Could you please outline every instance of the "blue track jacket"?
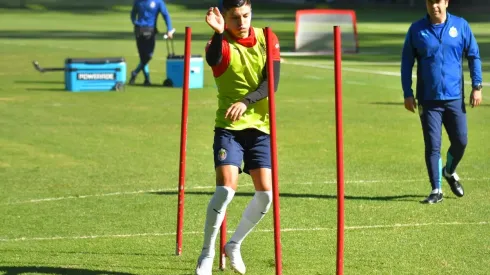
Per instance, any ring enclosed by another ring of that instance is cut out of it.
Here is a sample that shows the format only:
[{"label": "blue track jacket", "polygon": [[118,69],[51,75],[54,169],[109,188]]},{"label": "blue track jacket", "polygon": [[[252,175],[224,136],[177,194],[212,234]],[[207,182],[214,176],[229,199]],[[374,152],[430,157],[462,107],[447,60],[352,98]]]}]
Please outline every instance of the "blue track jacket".
[{"label": "blue track jacket", "polygon": [[141,27],[157,27],[157,20],[159,13],[161,13],[166,23],[168,32],[173,29],[171,20],[167,9],[165,3],[161,0],[135,0],[131,12],[131,20],[134,25]]},{"label": "blue track jacket", "polygon": [[447,13],[447,19],[440,35],[432,24],[428,15],[422,19],[413,23],[410,27],[407,33],[402,53],[401,68],[401,79],[404,97],[413,97],[412,82],[412,71],[415,59],[417,62],[417,73],[416,96],[418,100],[446,100],[459,99],[463,97],[464,86],[463,67],[463,56],[467,58],[473,87],[482,83],[482,76],[481,63],[478,45],[468,23],[465,19]]}]

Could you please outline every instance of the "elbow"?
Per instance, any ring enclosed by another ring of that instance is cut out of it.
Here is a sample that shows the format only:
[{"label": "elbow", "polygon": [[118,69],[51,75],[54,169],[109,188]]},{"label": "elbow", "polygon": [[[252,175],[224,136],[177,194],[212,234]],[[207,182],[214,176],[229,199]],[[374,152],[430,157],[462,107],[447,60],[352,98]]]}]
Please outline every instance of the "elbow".
[{"label": "elbow", "polygon": [[209,54],[206,54],[205,58],[207,63],[209,66],[214,66],[214,64],[215,66],[214,61]]},{"label": "elbow", "polygon": [[214,61],[210,52],[208,50],[205,55],[205,59],[207,63],[210,66],[214,66],[214,64],[215,66]]},{"label": "elbow", "polygon": [[411,80],[412,75],[412,71],[410,67],[410,69],[405,66],[402,66],[400,71],[400,75],[403,83],[403,81]]},{"label": "elbow", "polygon": [[279,79],[277,79],[274,83],[274,92],[277,93],[279,85]]},{"label": "elbow", "polygon": [[273,66],[274,64],[274,82],[275,92],[279,91],[278,90],[280,79],[280,72],[281,66],[280,61],[274,61]]},{"label": "elbow", "polygon": [[210,56],[206,55],[206,61],[208,65],[212,67],[212,66],[216,66],[221,62],[221,58],[218,57],[218,58],[214,56]]},{"label": "elbow", "polygon": [[212,43],[206,52],[206,62],[211,66],[215,66],[221,63],[223,56],[221,52],[221,49],[216,47],[215,47]]}]

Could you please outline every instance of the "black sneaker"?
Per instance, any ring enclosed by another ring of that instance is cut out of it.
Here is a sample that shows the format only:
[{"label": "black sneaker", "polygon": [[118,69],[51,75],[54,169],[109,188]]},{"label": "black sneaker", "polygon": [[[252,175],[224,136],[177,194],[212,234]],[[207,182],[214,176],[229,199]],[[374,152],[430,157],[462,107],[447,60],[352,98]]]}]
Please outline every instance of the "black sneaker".
[{"label": "black sneaker", "polygon": [[460,180],[457,174],[455,173],[454,173],[451,175],[447,173],[445,168],[446,167],[442,168],[442,174],[448,183],[450,187],[452,192],[458,197],[462,197],[464,196],[464,192],[463,187],[460,182]]},{"label": "black sneaker", "polygon": [[136,78],[137,74],[134,73],[134,70],[131,74],[131,77],[129,81],[129,85],[134,85],[135,83]]},{"label": "black sneaker", "polygon": [[421,201],[421,203],[430,204],[434,204],[442,201],[443,199],[443,193],[431,193],[427,198]]}]

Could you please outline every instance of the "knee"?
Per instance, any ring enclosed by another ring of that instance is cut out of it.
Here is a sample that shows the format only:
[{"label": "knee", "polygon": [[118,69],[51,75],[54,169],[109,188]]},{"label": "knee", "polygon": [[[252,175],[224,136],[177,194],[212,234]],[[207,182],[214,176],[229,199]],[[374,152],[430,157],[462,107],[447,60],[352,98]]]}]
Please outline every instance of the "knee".
[{"label": "knee", "polygon": [[267,213],[270,208],[273,199],[272,192],[273,191],[256,191],[255,195],[255,199],[258,207],[261,209],[262,213]]},{"label": "knee", "polygon": [[147,54],[143,55],[141,59],[141,63],[146,64],[152,59],[152,56]]},{"label": "knee", "polygon": [[231,187],[225,186],[217,186],[215,192],[213,200],[214,199],[215,199],[215,203],[221,205],[226,205],[233,199],[235,192]]},{"label": "knee", "polygon": [[466,135],[461,135],[463,136],[459,136],[456,142],[457,142],[457,146],[461,148],[461,149],[465,149],[468,143],[468,139]]},{"label": "knee", "polygon": [[440,152],[441,148],[441,140],[440,138],[430,137],[431,136],[424,138],[425,148],[425,152],[428,153],[436,153]]}]

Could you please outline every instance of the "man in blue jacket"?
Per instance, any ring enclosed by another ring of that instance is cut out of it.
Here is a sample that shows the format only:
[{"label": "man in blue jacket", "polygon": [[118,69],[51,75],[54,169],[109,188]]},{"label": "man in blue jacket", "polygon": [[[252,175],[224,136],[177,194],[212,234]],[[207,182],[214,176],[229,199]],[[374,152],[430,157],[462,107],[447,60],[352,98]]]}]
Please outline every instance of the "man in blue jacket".
[{"label": "man in blue jacket", "polygon": [[[412,23],[407,33],[402,53],[401,72],[401,78],[405,101],[405,108],[413,113],[417,107],[417,103],[422,126],[425,145],[425,159],[432,190],[429,196],[421,202],[432,204],[442,201],[441,177],[444,176],[454,194],[461,198],[464,194],[463,187],[455,170],[462,158],[467,144],[467,129],[466,112],[464,100],[464,84],[462,62],[464,56],[468,61],[472,83],[472,91],[470,95],[470,106],[475,107],[481,104],[482,98],[482,79],[481,64],[478,45],[467,21],[462,18],[452,15],[446,11],[448,0],[426,0],[426,4],[428,15],[420,20]],[[441,145],[442,125],[444,125],[451,143],[447,153],[446,165],[442,167],[441,152]],[[415,59],[417,62],[416,98],[414,98],[412,87],[412,71]]]},{"label": "man in blue jacket", "polygon": [[131,76],[129,84],[133,85],[139,73],[142,69],[145,79],[144,85],[148,86],[151,85],[148,64],[152,57],[155,46],[155,36],[157,33],[157,23],[158,15],[161,13],[166,23],[167,29],[166,35],[171,39],[176,29],[173,29],[171,19],[165,4],[162,0],[135,0],[131,12],[131,20],[134,26],[134,30],[140,61],[136,69],[131,72]]}]

